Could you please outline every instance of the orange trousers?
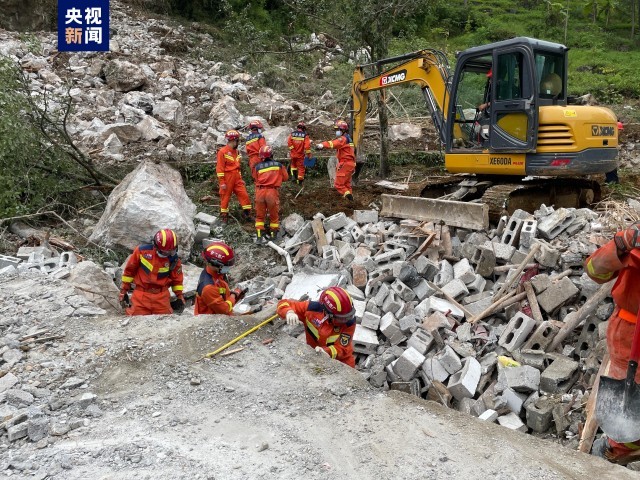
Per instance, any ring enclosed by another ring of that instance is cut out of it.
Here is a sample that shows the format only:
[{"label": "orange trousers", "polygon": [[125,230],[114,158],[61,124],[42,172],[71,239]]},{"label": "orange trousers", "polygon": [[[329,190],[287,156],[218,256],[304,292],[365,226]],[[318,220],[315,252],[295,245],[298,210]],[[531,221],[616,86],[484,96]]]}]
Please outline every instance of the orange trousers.
[{"label": "orange trousers", "polygon": [[138,315],[169,314],[173,313],[170,303],[170,294],[168,289],[164,288],[160,293],[154,293],[144,292],[139,289],[134,289],[131,298],[132,306],[126,309],[126,315]]},{"label": "orange trousers", "polygon": [[293,180],[297,179],[303,181],[305,173],[304,161],[304,157],[300,158],[291,158],[290,174]]},{"label": "orange trousers", "polygon": [[346,196],[348,194],[352,194],[352,187],[351,182],[352,176],[355,170],[355,162],[349,162],[347,163],[339,164],[337,168],[335,182],[334,187],[342,196]]},{"label": "orange trousers", "polygon": [[232,172],[226,172],[224,176],[226,188],[222,188],[222,183],[219,190],[220,198],[220,209],[221,213],[229,213],[229,204],[232,194],[235,194],[243,210],[251,210],[251,202],[247,192],[245,183],[242,179],[241,175],[239,171],[234,171]]},{"label": "orange trousers", "polygon": [[[618,380],[625,379],[631,352],[631,346],[636,325],[621,318],[617,314],[618,308],[610,318],[606,336],[608,349],[610,358],[610,367],[608,376]],[[609,442],[614,458],[625,456],[632,452],[640,449],[640,440],[633,442],[622,444],[609,439]],[[640,383],[640,369],[636,372],[635,383]]]},{"label": "orange trousers", "polygon": [[256,217],[255,226],[257,230],[264,230],[267,211],[268,213],[270,230],[273,232],[279,230],[279,210],[280,206],[279,189],[271,187],[267,188],[256,187],[255,202]]}]

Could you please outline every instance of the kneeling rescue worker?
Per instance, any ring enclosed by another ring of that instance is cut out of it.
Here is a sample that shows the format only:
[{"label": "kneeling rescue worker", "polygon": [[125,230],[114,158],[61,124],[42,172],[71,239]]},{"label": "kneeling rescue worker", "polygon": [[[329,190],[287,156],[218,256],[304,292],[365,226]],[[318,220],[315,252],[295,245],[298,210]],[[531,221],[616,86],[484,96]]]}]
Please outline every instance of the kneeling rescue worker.
[{"label": "kneeling rescue worker", "polygon": [[[617,277],[610,293],[615,303],[615,308],[610,318],[606,334],[607,347],[610,357],[610,366],[608,376],[619,381],[626,378],[628,365],[631,354],[631,346],[634,333],[638,309],[640,305],[640,249],[640,223],[616,233],[614,238],[594,252],[585,262],[587,274],[596,282],[602,284]],[[634,442],[618,443],[604,435],[593,443],[592,453],[614,462],[640,449],[640,439]],[[638,370],[634,382],[640,382],[640,370]]]},{"label": "kneeling rescue worker", "polygon": [[131,299],[131,306],[126,309],[126,314],[131,315],[172,314],[173,310],[170,303],[170,294],[167,288],[171,287],[177,298],[185,302],[183,294],[183,276],[181,262],[177,255],[178,241],[176,233],[170,229],[161,229],[154,235],[152,243],[138,246],[129,257],[122,276],[122,284],[119,298],[120,304],[124,303],[133,282],[135,286]]},{"label": "kneeling rescue worker", "polygon": [[264,234],[266,214],[268,210],[269,220],[270,237],[280,239],[279,224],[279,210],[280,206],[279,191],[281,184],[289,178],[286,167],[272,158],[273,152],[271,146],[266,145],[260,148],[259,154],[260,158],[260,162],[255,166],[256,174],[255,178],[256,182],[255,202],[256,216],[255,226],[257,233],[257,243],[265,243],[266,239]]},{"label": "kneeling rescue worker", "polygon": [[341,195],[351,201],[353,201],[352,186],[351,181],[356,165],[354,145],[352,140],[348,132],[349,128],[347,122],[338,119],[335,124],[337,138],[331,141],[326,141],[315,145],[317,149],[331,148],[336,150],[338,162],[334,187]]},{"label": "kneeling rescue worker", "polygon": [[230,290],[227,279],[227,274],[235,263],[235,253],[229,245],[223,242],[213,242],[203,252],[203,258],[207,264],[200,276],[197,287],[197,294],[195,304],[194,314],[221,314],[232,315],[234,305],[243,298],[246,292],[238,288]]},{"label": "kneeling rescue worker", "polygon": [[251,219],[251,202],[241,175],[241,156],[237,150],[239,142],[240,135],[237,130],[228,130],[225,135],[228,144],[218,151],[216,169],[219,186],[221,217],[222,222],[226,224],[228,222],[229,208],[229,204],[232,194],[235,193],[241,206],[245,220]]},{"label": "kneeling rescue worker", "polygon": [[355,360],[352,341],[356,323],[355,318],[355,308],[351,298],[347,291],[340,287],[330,287],[322,292],[318,301],[297,301],[286,299],[279,301],[277,307],[277,312],[279,316],[286,319],[287,324],[294,325],[300,322],[304,323],[307,344],[315,348],[316,352],[325,354],[350,366],[355,368]]}]

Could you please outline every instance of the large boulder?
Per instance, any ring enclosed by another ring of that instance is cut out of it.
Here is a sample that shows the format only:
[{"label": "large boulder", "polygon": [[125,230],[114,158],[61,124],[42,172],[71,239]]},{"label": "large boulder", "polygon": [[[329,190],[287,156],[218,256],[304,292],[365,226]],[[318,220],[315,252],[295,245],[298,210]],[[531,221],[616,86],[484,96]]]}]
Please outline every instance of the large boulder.
[{"label": "large boulder", "polygon": [[186,194],[180,174],[166,164],[145,161],[125,177],[121,183],[115,188],[109,197],[106,209],[91,236],[92,241],[108,247],[123,247],[131,250],[140,244],[149,242],[155,232],[162,228],[172,228],[178,234],[181,252],[189,252],[193,243],[195,234],[193,219],[196,212],[196,207]]},{"label": "large boulder", "polygon": [[174,99],[170,99],[165,101],[160,101],[155,104],[153,108],[153,115],[161,120],[170,122],[178,125],[184,122],[185,114],[184,108],[180,102]]},{"label": "large boulder", "polygon": [[146,84],[147,78],[142,68],[130,62],[119,60],[112,60],[105,65],[103,69],[107,85],[117,91],[124,92],[128,92],[140,88]]},{"label": "large boulder", "polygon": [[92,303],[108,312],[115,313],[120,312],[118,305],[118,299],[119,289],[115,284],[111,276],[94,263],[90,261],[84,261],[75,265],[70,275],[66,280],[77,288],[78,291]]},{"label": "large boulder", "polygon": [[422,136],[422,130],[420,126],[408,123],[400,123],[402,124],[392,125],[389,128],[389,139],[392,141],[401,141],[409,139],[420,139]]},{"label": "large boulder", "polygon": [[212,127],[219,131],[223,132],[231,129],[235,129],[245,124],[245,118],[238,110],[235,105],[235,100],[229,96],[223,96],[212,108],[209,115],[209,120]]},{"label": "large boulder", "polygon": [[264,131],[263,134],[267,143],[271,146],[275,148],[286,147],[288,137],[292,130],[291,128],[284,126],[279,126]]},{"label": "large boulder", "polygon": [[170,131],[160,122],[151,116],[147,115],[135,126],[140,130],[143,140],[147,141],[151,141],[169,138],[171,135]]}]

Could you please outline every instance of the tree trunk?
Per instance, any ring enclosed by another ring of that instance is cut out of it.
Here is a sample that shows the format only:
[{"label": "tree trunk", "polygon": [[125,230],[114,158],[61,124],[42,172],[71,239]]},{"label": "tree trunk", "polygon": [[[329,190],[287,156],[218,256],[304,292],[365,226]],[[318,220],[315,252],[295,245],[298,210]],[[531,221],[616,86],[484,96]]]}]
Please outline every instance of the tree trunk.
[{"label": "tree trunk", "polygon": [[631,39],[634,40],[635,36],[635,21],[636,23],[635,16],[635,4],[636,4],[635,0],[631,0]]},{"label": "tree trunk", "polygon": [[380,132],[380,162],[379,175],[382,179],[388,177],[390,173],[389,160],[389,150],[388,127],[388,116],[384,90],[380,90],[378,98],[378,109]]}]

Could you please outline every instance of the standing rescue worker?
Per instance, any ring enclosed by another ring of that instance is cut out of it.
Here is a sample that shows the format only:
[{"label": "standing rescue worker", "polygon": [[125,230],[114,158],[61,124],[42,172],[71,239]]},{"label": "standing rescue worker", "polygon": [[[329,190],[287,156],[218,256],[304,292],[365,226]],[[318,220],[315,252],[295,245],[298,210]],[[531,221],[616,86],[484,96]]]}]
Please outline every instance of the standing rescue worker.
[{"label": "standing rescue worker", "polygon": [[348,123],[342,120],[338,120],[335,124],[337,138],[331,141],[326,141],[316,145],[317,149],[331,148],[336,150],[338,162],[334,187],[341,195],[351,201],[353,201],[351,179],[354,172],[356,163],[355,159],[354,144],[348,132]]},{"label": "standing rescue worker", "polygon": [[201,273],[197,287],[197,292],[194,311],[194,315],[205,314],[222,314],[231,315],[233,311],[233,306],[244,297],[245,291],[238,288],[230,290],[227,279],[227,275],[230,269],[235,263],[235,253],[229,245],[223,242],[213,242],[203,252],[203,257],[207,265]]},{"label": "standing rescue worker", "polygon": [[260,162],[255,166],[256,174],[255,178],[256,182],[255,201],[256,217],[255,226],[257,233],[257,243],[266,243],[266,239],[264,235],[266,214],[268,210],[270,237],[280,239],[279,222],[279,210],[280,206],[279,191],[281,184],[289,178],[286,167],[272,158],[273,153],[272,147],[268,145],[264,145],[259,152]]},{"label": "standing rescue worker", "polygon": [[124,304],[132,283],[136,284],[131,299],[131,306],[125,309],[127,315],[172,314],[173,310],[170,303],[169,286],[184,305],[183,286],[183,276],[181,262],[177,255],[178,241],[176,233],[170,229],[162,229],[154,235],[152,243],[138,246],[129,257],[122,276],[122,283],[119,298],[120,303]]},{"label": "standing rescue worker", "polygon": [[345,364],[355,368],[355,360],[352,341],[355,330],[355,308],[351,298],[347,291],[340,287],[330,287],[322,292],[318,301],[298,301],[283,299],[278,302],[277,311],[279,316],[286,319],[287,324],[295,325],[299,322],[304,323],[307,344],[315,348],[316,352],[324,354]]},{"label": "standing rescue worker", "polygon": [[303,183],[305,172],[304,159],[310,157],[311,151],[311,141],[309,136],[306,131],[306,126],[304,122],[300,121],[296,126],[296,130],[291,133],[288,138],[288,145],[291,164],[290,167],[291,179],[299,184]]},{"label": "standing rescue worker", "polygon": [[266,146],[266,141],[262,134],[263,124],[258,120],[252,120],[249,124],[249,128],[251,132],[246,139],[245,144],[246,151],[249,158],[249,165],[251,170],[251,174],[254,180],[256,179],[255,170],[255,165],[260,162],[259,152],[261,147]]},{"label": "standing rescue worker", "polygon": [[[601,285],[616,277],[611,293],[616,306],[609,320],[606,336],[608,350],[610,358],[610,367],[608,376],[618,380],[626,378],[637,314],[640,303],[640,248],[640,224],[636,224],[627,229],[616,233],[613,239],[594,252],[586,261],[585,266],[589,277]],[[623,444],[617,443],[604,435],[593,444],[592,453],[614,461],[640,449],[640,440]],[[634,381],[640,382],[640,370],[638,370]]]},{"label": "standing rescue worker", "polygon": [[219,185],[221,219],[223,223],[228,223],[229,204],[232,193],[236,195],[243,211],[243,216],[245,220],[251,220],[251,202],[241,175],[241,157],[237,149],[239,141],[240,135],[237,130],[228,130],[225,135],[227,141],[227,145],[220,149],[217,154],[217,160],[216,169]]}]

